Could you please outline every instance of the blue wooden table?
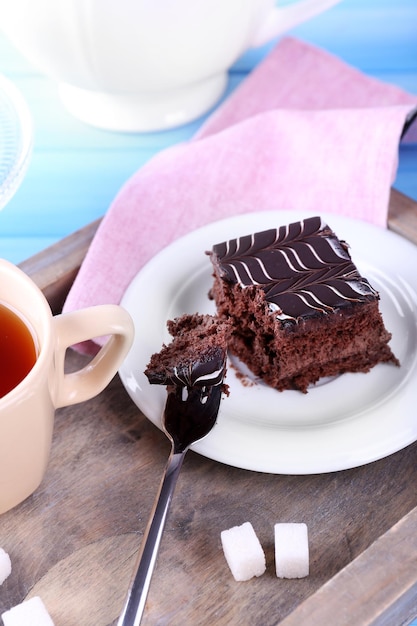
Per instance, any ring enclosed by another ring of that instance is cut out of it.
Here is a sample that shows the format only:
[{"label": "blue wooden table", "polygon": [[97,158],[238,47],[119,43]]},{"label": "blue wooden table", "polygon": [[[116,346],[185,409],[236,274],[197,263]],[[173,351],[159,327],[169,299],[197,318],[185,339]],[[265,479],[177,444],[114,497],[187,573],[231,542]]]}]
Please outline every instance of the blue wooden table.
[{"label": "blue wooden table", "polygon": [[[34,148],[27,174],[15,195],[0,213],[0,255],[16,263],[23,260],[104,214],[123,183],[156,153],[171,145],[189,139],[201,124],[204,118],[179,128],[164,132],[143,134],[126,134],[103,131],[88,126],[74,118],[64,109],[58,96],[56,84],[40,73],[16,51],[0,32],[0,72],[12,80],[21,91],[31,111],[34,127]],[[417,0],[342,0],[337,6],[292,31],[293,35],[326,49],[368,74],[397,85],[417,95]],[[398,175],[394,186],[417,200],[417,144],[401,146]],[[232,68],[226,97],[268,52],[275,43],[249,51]]]}]

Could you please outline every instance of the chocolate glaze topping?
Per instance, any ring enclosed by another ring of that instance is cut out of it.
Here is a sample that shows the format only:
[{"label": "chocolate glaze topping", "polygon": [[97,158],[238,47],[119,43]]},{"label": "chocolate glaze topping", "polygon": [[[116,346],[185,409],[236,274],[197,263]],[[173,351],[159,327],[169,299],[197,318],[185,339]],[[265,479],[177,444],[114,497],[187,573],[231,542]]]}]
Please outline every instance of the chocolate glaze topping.
[{"label": "chocolate glaze topping", "polygon": [[360,275],[350,256],[347,244],[339,240],[332,230],[318,217],[312,217],[289,225],[230,240],[213,246],[212,254],[215,267],[217,262],[221,278],[232,283],[236,283],[244,287],[260,285],[264,292],[271,311],[282,321],[293,321],[327,313],[349,306],[354,302],[368,302],[378,299],[378,294],[364,277]]},{"label": "chocolate glaze topping", "polygon": [[201,359],[190,362],[183,363],[179,362],[170,372],[145,372],[151,384],[175,385],[181,387],[199,387],[201,388],[222,385],[226,370],[226,351],[219,348],[214,348],[208,353],[204,353]]}]

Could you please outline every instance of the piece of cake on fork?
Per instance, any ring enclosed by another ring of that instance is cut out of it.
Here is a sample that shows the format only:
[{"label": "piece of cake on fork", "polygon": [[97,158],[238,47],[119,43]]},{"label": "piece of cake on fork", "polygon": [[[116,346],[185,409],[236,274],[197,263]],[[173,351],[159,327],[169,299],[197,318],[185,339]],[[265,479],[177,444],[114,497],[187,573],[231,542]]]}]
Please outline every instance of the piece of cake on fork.
[{"label": "piece of cake on fork", "polygon": [[223,389],[227,394],[227,387],[223,381],[226,371],[226,364],[229,328],[229,324],[212,315],[194,313],[196,314],[185,314],[173,320],[167,320],[167,326],[173,341],[163,345],[160,351],[152,355],[145,371],[150,383],[171,386],[180,386],[185,387],[222,385]]},{"label": "piece of cake on fork", "polygon": [[347,372],[367,372],[378,363],[385,362],[400,365],[389,347],[391,335],[386,329],[379,308],[379,294],[365,277],[361,276],[350,255],[348,244],[339,238],[318,215],[283,226],[236,238],[214,245],[209,253],[214,270],[214,281],[210,296],[215,300],[218,316],[231,324],[229,348],[255,375],[277,390],[296,389],[304,392],[322,377],[331,377]]}]

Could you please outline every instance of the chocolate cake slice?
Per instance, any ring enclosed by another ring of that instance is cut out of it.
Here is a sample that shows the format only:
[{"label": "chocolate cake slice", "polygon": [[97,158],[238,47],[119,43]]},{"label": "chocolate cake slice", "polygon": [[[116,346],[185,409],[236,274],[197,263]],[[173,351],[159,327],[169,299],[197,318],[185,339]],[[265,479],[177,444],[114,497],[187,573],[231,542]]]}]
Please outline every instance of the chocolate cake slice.
[{"label": "chocolate cake slice", "polygon": [[360,275],[350,256],[348,243],[338,239],[335,233],[317,216],[284,226],[245,236],[215,245],[209,253],[214,269],[214,281],[211,294],[215,301],[219,317],[231,323],[229,349],[259,377],[277,390],[296,389],[304,392],[322,377],[330,377],[346,372],[367,372],[378,363],[385,362],[399,364],[388,345],[391,335],[386,329],[379,308],[379,295],[366,278]]},{"label": "chocolate cake slice", "polygon": [[186,314],[173,320],[167,322],[168,329],[173,338],[171,342],[163,345],[161,351],[152,355],[145,371],[149,383],[180,387],[207,387],[217,385],[223,385],[223,391],[227,393],[227,387],[223,382],[226,371],[227,350],[229,330],[229,323],[221,320],[216,316],[193,314]]}]

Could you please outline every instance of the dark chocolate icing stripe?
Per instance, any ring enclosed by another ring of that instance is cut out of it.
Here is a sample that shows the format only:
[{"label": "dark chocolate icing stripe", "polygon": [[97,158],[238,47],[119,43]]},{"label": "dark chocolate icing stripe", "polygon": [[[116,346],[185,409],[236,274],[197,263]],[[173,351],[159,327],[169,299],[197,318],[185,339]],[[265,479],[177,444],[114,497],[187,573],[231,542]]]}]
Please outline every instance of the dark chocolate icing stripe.
[{"label": "dark chocolate icing stripe", "polygon": [[[222,385],[225,373],[226,362],[224,361],[218,368],[216,364],[211,363],[210,371],[205,372],[200,362],[188,367],[175,367],[171,378],[170,379],[171,384],[190,387],[196,386],[201,387]],[[217,368],[211,371],[213,367]]]},{"label": "dark chocolate icing stripe", "polygon": [[346,243],[340,241],[330,228],[318,217],[313,217],[278,228],[271,229],[218,244],[213,247],[213,253],[218,259],[221,276],[224,280],[246,287],[254,285],[261,286],[272,311],[276,312],[278,319],[296,319],[334,310],[348,306],[352,302],[364,302],[377,299],[378,295],[366,279],[361,276],[352,261]]}]

